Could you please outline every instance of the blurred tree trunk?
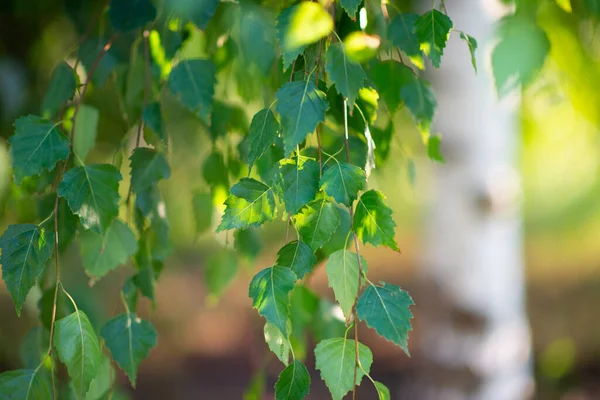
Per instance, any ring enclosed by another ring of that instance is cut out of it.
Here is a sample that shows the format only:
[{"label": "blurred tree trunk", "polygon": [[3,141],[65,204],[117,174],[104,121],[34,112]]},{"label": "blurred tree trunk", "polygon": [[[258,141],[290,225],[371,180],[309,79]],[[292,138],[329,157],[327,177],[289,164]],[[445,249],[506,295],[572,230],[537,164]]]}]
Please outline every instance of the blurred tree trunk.
[{"label": "blurred tree trunk", "polygon": [[414,398],[421,400],[439,399],[516,400],[530,398],[533,388],[530,373],[530,337],[525,308],[522,245],[522,231],[519,200],[520,190],[517,169],[519,145],[519,131],[515,97],[498,101],[489,67],[489,57],[495,21],[502,6],[493,1],[453,0],[445,3],[456,28],[476,37],[480,45],[478,53],[479,75],[474,75],[466,44],[459,40],[459,34],[454,32],[442,59],[442,67],[431,72],[430,77],[438,102],[437,131],[442,132],[442,150],[447,164],[436,167],[433,202],[429,210],[422,273],[426,289],[421,311],[425,316],[421,352],[423,363]]}]

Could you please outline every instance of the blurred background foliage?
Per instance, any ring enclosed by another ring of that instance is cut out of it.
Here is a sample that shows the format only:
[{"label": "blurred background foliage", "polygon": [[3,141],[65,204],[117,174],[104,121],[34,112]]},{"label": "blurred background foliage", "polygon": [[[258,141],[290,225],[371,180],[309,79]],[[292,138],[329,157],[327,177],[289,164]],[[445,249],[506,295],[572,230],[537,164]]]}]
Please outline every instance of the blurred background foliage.
[{"label": "blurred background foliage", "polygon": [[[173,22],[165,32],[155,32],[150,36],[151,53],[159,65],[151,72],[156,76],[167,75],[171,60],[208,55],[216,56],[218,73],[213,120],[210,126],[182,107],[167,91],[160,92],[169,140],[172,177],[160,185],[170,226],[172,251],[158,286],[156,310],[147,303],[145,311],[159,328],[159,346],[142,368],[139,387],[140,399],[146,394],[175,393],[175,399],[200,391],[225,396],[243,391],[252,371],[265,364],[261,323],[251,310],[246,287],[256,267],[265,267],[274,260],[275,250],[284,243],[285,225],[281,220],[258,232],[251,230],[240,248],[246,266],[218,304],[204,289],[202,267],[211,262],[223,262],[222,247],[234,247],[237,240],[226,233],[214,234],[229,186],[247,173],[246,167],[230,155],[246,134],[252,115],[270,101],[274,94],[266,81],[283,79],[268,48],[258,46],[251,68],[234,54],[252,47],[242,31],[246,16],[234,3],[222,2],[204,32]],[[528,0],[521,3],[549,37],[550,52],[542,70],[516,100],[512,95],[503,101],[519,101],[521,124],[521,163],[529,316],[533,331],[536,373],[540,399],[577,395],[600,398],[597,376],[600,371],[600,324],[594,316],[600,302],[600,78],[600,0]],[[0,5],[0,230],[14,222],[29,222],[37,218],[37,201],[25,194],[36,182],[18,187],[11,182],[6,139],[12,134],[15,117],[39,111],[53,69],[63,60],[73,63],[78,43],[105,0],[4,0]],[[422,214],[430,197],[432,167],[408,112],[404,108],[393,117],[395,132],[387,132],[386,115],[379,117],[373,129],[376,142],[378,135],[393,135],[389,145],[377,147],[377,161],[387,159],[374,172],[369,184],[384,190],[395,213],[398,239],[404,255],[398,259],[383,250],[370,263],[374,277],[406,282],[413,278],[420,252],[428,251],[420,246]],[[139,42],[133,34],[118,41],[100,66],[87,104],[99,110],[96,144],[88,160],[120,163],[132,146],[123,140],[128,129],[135,129],[144,82]],[[128,271],[115,272],[89,289],[77,248],[69,248],[63,278],[95,324],[113,314],[118,302],[118,291]],[[35,322],[40,293],[29,296],[23,317],[16,318],[8,293],[0,286],[0,371],[19,364],[19,343],[15,343]],[[369,337],[374,354],[384,359],[382,371],[410,370],[410,364],[384,342]],[[106,18],[102,17],[81,45],[82,67],[87,69],[95,53],[85,54],[109,34]],[[329,296],[322,273],[317,273],[310,284],[316,291]],[[415,5],[398,0],[391,3],[406,11]],[[216,178],[203,173],[205,169],[224,171]],[[245,10],[255,10],[252,2],[241,2]],[[224,375],[231,370],[239,372],[230,380]],[[365,257],[376,255],[369,247]],[[230,28],[231,35],[220,34]],[[211,196],[209,186],[217,188]]]}]

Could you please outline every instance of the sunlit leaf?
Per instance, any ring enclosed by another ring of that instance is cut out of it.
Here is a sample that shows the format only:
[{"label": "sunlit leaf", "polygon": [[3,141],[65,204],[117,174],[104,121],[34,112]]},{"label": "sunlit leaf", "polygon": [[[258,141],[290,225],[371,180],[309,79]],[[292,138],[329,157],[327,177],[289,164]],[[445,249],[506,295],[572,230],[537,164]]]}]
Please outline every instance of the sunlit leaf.
[{"label": "sunlit leaf", "polygon": [[247,228],[251,226],[258,226],[266,222],[273,220],[275,216],[275,201],[274,196],[270,187],[258,181],[251,178],[244,178],[231,188],[230,195],[225,202],[226,208],[221,223],[216,231],[241,228]]},{"label": "sunlit leaf", "polygon": [[356,233],[363,243],[370,243],[375,246],[384,245],[396,251],[400,251],[394,239],[395,234],[394,231],[396,225],[392,217],[392,211],[385,203],[385,197],[381,192],[374,190],[369,190],[361,195],[356,207],[353,224],[353,228]]},{"label": "sunlit leaf", "polygon": [[477,74],[477,69],[476,52],[478,45],[477,40],[473,37],[469,35],[462,32],[460,34],[460,38],[464,41],[465,41],[468,46],[469,51],[471,56],[471,62],[474,69]]},{"label": "sunlit leaf", "polygon": [[345,37],[343,42],[346,55],[352,60],[360,63],[368,61],[376,56],[382,40],[377,36],[367,34],[361,31],[354,31]]},{"label": "sunlit leaf", "polygon": [[419,17],[417,14],[409,13],[402,13],[399,14],[391,20],[388,28],[388,35],[393,45],[397,46],[402,51],[409,57],[414,64],[423,69],[423,58],[420,46],[420,42],[416,32],[416,23]]},{"label": "sunlit leaf", "polygon": [[416,21],[416,33],[420,44],[420,48],[431,60],[434,67],[439,67],[441,62],[441,57],[450,33],[453,27],[452,19],[436,9],[432,9],[419,17]]},{"label": "sunlit leaf", "polygon": [[366,77],[361,65],[359,63],[348,58],[345,52],[343,44],[338,42],[331,45],[327,50],[325,68],[328,75],[331,80],[335,85],[338,92],[348,99],[351,110],[359,94],[359,90],[364,87],[364,81]]},{"label": "sunlit leaf", "polygon": [[390,394],[389,390],[385,385],[380,382],[375,381],[374,384],[375,387],[378,395],[379,400],[390,400]]},{"label": "sunlit leaf", "polygon": [[295,240],[288,243],[278,251],[276,265],[288,267],[296,274],[299,279],[302,279],[305,275],[311,271],[312,267],[316,262],[316,257],[310,247],[305,243],[299,240]]},{"label": "sunlit leaf", "polygon": [[358,295],[359,285],[359,275],[360,267],[362,267],[363,271],[367,272],[367,265],[365,259],[361,257],[360,265],[357,254],[343,249],[331,254],[326,264],[326,271],[329,285],[333,290],[336,298],[347,320],[350,320],[353,306]]},{"label": "sunlit leaf", "polygon": [[280,162],[279,171],[279,184],[283,193],[283,199],[286,210],[290,215],[296,214],[300,208],[314,199],[319,189],[319,164],[311,159],[302,160],[297,158],[284,160]]},{"label": "sunlit leaf", "polygon": [[427,149],[428,157],[432,160],[437,162],[444,163],[445,161],[440,149],[441,143],[441,139],[440,135],[434,135],[429,137],[427,143]]},{"label": "sunlit leaf", "polygon": [[294,222],[298,230],[303,241],[311,247],[315,251],[323,246],[331,237],[340,223],[340,219],[335,204],[323,196],[323,198],[315,200],[303,207],[299,213],[294,216]]}]

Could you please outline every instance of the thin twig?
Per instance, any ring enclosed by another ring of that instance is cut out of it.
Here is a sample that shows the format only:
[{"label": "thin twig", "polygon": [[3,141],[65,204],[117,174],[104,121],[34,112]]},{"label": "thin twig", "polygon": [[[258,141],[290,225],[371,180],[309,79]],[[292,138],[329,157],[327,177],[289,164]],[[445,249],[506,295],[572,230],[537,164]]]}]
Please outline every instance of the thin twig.
[{"label": "thin twig", "polygon": [[[105,9],[108,4],[108,0],[105,0],[101,7],[91,20],[87,27],[85,32],[80,38],[78,42],[77,49],[86,41],[88,37],[91,33],[92,29],[98,21],[103,13]],[[78,53],[73,69],[75,73],[80,61],[80,57]]]},{"label": "thin twig", "polygon": [[[317,143],[318,149],[319,174],[320,179],[322,176],[323,169],[322,156],[322,149],[320,133],[321,133],[320,124],[316,128]],[[318,81],[319,73],[319,68],[321,60],[322,50],[323,46],[322,43],[322,39],[319,42],[319,52],[317,60],[316,70],[315,77],[315,84],[318,90],[319,79]]]}]

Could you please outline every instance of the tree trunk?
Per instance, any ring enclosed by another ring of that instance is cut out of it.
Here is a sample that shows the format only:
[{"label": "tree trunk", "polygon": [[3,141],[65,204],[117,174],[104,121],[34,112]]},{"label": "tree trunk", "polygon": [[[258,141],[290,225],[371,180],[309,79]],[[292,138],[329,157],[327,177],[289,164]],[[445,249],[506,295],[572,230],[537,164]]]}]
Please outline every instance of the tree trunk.
[{"label": "tree trunk", "polygon": [[520,189],[517,170],[519,143],[515,98],[498,101],[493,85],[489,65],[490,46],[498,11],[502,7],[492,1],[455,0],[446,2],[449,16],[453,19],[455,27],[477,38],[481,47],[477,52],[479,73],[476,77],[471,65],[466,43],[460,41],[458,32],[452,33],[439,70],[431,70],[430,77],[439,106],[436,118],[436,130],[442,133],[442,151],[447,162],[435,168],[434,196],[428,215],[422,271],[426,299],[420,310],[424,317],[421,354],[424,361],[414,398],[421,400],[439,399],[518,400],[531,397],[533,386],[530,371],[530,337],[525,308],[522,245],[522,232],[519,201]]}]

